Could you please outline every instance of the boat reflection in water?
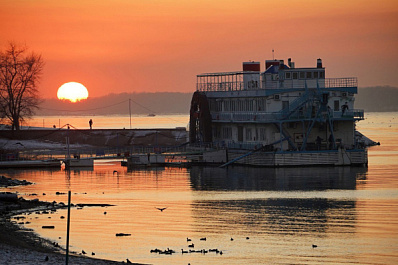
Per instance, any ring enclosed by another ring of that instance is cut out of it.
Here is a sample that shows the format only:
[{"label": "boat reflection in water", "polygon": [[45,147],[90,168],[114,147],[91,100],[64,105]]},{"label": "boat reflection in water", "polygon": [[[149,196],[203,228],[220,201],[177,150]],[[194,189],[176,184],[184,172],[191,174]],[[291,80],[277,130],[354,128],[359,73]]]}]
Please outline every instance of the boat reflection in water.
[{"label": "boat reflection in water", "polygon": [[261,191],[271,190],[278,191],[317,190],[338,189],[348,190],[356,188],[356,179],[366,179],[367,168],[363,167],[299,167],[277,168],[260,168],[235,166],[230,168],[207,167],[192,167],[190,171],[190,175],[192,186],[195,190],[226,190]]},{"label": "boat reflection in water", "polygon": [[[190,172],[192,188],[200,193],[212,193],[212,198],[202,195],[193,198],[192,214],[196,222],[194,222],[195,230],[210,233],[229,234],[237,238],[250,238],[250,247],[245,245],[229,245],[229,251],[236,253],[241,247],[246,251],[256,252],[259,256],[267,257],[267,264],[279,264],[283,259],[286,263],[303,261],[307,258],[316,262],[321,262],[335,250],[333,261],[347,261],[346,252],[340,246],[357,232],[358,218],[358,199],[349,195],[356,187],[357,180],[366,178],[367,168],[359,167],[262,168],[232,167],[226,169],[206,167],[193,167]],[[331,251],[323,257],[313,258],[311,244],[319,244]],[[254,263],[260,261],[253,256],[250,262]],[[266,248],[267,255],[260,254]],[[283,253],[290,253],[288,257]]]}]

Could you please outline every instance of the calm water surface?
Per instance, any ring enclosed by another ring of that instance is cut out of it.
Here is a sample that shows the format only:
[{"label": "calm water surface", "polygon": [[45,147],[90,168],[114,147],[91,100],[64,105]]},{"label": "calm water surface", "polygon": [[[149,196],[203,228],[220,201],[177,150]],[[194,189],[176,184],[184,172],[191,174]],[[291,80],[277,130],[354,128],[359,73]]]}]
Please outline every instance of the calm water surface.
[{"label": "calm water surface", "polygon": [[[36,182],[32,186],[3,189],[9,191],[18,190],[24,198],[67,202],[67,195],[56,195],[56,192],[72,191],[72,203],[107,203],[116,205],[108,208],[94,207],[74,208],[71,212],[71,250],[78,252],[84,250],[88,253],[95,252],[97,257],[121,261],[127,258],[135,262],[155,264],[384,264],[398,264],[398,122],[396,113],[369,113],[366,120],[358,123],[358,129],[373,140],[380,141],[382,145],[369,148],[369,168],[329,167],[287,168],[267,169],[236,167],[222,169],[211,167],[173,168],[157,168],[128,171],[116,161],[106,161],[96,162],[92,170],[0,170],[1,175]],[[40,235],[65,246],[66,228],[65,209],[51,214],[28,214],[26,227],[34,229]],[[187,237],[191,238],[196,250],[215,248],[223,251],[223,255],[194,253],[182,254],[181,249],[188,250]],[[149,252],[156,248],[177,250],[174,255],[160,255]],[[43,230],[41,225],[55,225],[55,230]],[[116,237],[115,233],[130,233],[131,237]],[[168,207],[162,213],[155,207]]]}]

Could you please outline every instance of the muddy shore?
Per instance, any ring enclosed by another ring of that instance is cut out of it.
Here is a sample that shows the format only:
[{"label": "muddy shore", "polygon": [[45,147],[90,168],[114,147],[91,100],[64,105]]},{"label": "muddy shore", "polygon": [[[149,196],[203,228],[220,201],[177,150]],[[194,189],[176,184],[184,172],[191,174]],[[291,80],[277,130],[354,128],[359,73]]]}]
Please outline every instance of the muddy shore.
[{"label": "muddy shore", "polygon": [[[51,209],[55,210],[66,206],[52,202],[44,202],[36,200],[26,200],[20,197],[16,200],[12,197],[10,200],[6,199],[0,199],[0,264],[7,264],[11,265],[22,264],[65,264],[65,250],[48,240],[41,238],[32,231],[22,227],[14,217],[16,215],[26,214],[33,211],[47,209]],[[69,264],[97,264],[101,265],[114,264],[126,264],[127,261],[121,261],[121,262],[97,259],[76,254],[77,253],[70,253],[69,260]],[[14,184],[16,180],[10,180]],[[5,188],[8,185],[0,185]]]}]

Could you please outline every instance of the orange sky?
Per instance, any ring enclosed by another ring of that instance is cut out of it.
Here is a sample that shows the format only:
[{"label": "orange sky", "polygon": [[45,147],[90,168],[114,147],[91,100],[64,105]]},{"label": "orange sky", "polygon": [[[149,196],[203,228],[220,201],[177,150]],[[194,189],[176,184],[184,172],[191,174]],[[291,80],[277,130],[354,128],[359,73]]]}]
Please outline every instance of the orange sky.
[{"label": "orange sky", "polygon": [[168,91],[191,92],[195,90],[196,75],[201,73],[241,70],[241,62],[251,60],[260,61],[264,71],[264,61],[272,58],[272,48],[277,59],[292,58],[297,67],[316,66],[316,58],[322,58],[328,77],[359,77],[359,86],[389,85],[398,87],[398,2],[394,0],[382,0],[378,1],[358,0],[343,1],[295,0],[278,1],[258,0],[249,1],[225,0],[147,0],[143,1],[133,0],[78,0],[59,1],[47,0],[0,0],[0,45],[3,50],[9,41],[26,44],[30,49],[42,55],[46,64],[40,88],[41,96],[45,98],[55,98],[58,87],[67,82],[73,81],[83,83],[89,91],[90,96],[102,96],[110,93],[129,92],[147,92]]}]

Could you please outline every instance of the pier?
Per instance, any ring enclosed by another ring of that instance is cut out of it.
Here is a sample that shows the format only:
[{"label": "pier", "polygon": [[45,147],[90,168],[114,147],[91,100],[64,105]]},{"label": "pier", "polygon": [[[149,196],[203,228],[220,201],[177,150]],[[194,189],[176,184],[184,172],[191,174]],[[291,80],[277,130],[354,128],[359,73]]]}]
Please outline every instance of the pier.
[{"label": "pier", "polygon": [[[69,128],[24,130],[17,131],[5,130],[0,130],[0,137],[13,142],[13,151],[9,151],[1,153],[0,168],[9,167],[20,167],[24,166],[39,167],[41,166],[60,167],[62,162],[71,166],[77,161],[81,161],[76,165],[87,166],[92,165],[94,160],[105,159],[125,159],[133,154],[163,153],[167,153],[174,157],[175,153],[185,152],[185,145],[187,141],[187,132],[185,128],[165,129],[134,129],[130,130],[124,129],[89,129],[81,130],[70,127]],[[37,147],[34,148],[23,145],[30,141],[34,141]]]}]

